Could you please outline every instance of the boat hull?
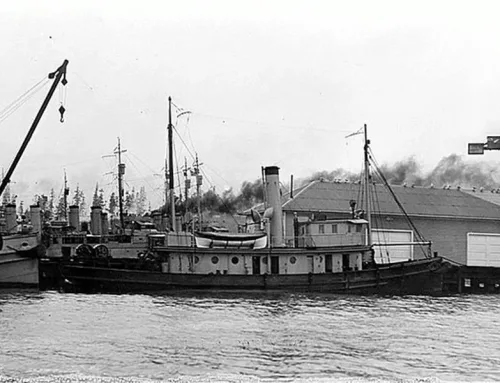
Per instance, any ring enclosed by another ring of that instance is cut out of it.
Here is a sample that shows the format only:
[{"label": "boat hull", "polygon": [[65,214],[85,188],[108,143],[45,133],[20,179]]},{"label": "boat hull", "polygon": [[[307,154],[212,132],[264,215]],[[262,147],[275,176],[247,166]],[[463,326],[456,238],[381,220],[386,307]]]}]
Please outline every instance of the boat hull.
[{"label": "boat hull", "polygon": [[65,282],[61,287],[71,290],[89,291],[131,292],[161,290],[211,290],[276,290],[296,292],[304,292],[308,291],[347,294],[392,294],[396,295],[415,294],[438,295],[443,292],[443,275],[441,271],[443,264],[440,257],[428,260],[412,261],[380,266],[373,269],[332,273],[311,274],[261,274],[255,275],[201,274],[186,274],[164,273],[160,271],[151,271],[100,265],[87,265],[69,262],[51,266],[55,271],[57,267],[61,274],[59,280]]},{"label": "boat hull", "polygon": [[500,294],[500,268],[496,267],[467,266],[463,265],[450,267],[444,278],[444,282],[447,290],[451,293],[480,294]]},{"label": "boat hull", "polygon": [[3,238],[4,242],[3,248],[0,252],[0,287],[38,287],[39,283],[39,266],[38,255],[40,250],[37,241],[36,236],[24,235],[14,235]]}]

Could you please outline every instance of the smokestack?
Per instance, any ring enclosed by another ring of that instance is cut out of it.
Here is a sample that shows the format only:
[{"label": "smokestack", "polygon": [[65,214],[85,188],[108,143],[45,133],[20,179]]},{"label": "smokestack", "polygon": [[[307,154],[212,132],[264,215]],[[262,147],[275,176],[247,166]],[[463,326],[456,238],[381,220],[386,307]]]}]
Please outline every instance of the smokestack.
[{"label": "smokestack", "polygon": [[268,206],[272,209],[270,230],[271,238],[271,247],[279,247],[284,246],[283,231],[281,196],[280,197],[279,170],[278,166],[271,166],[264,169],[265,179],[265,184],[266,199]]},{"label": "smokestack", "polygon": [[293,199],[293,174],[291,175],[290,186],[290,198]]},{"label": "smokestack", "polygon": [[40,207],[37,203],[36,205],[31,205],[30,208],[31,224],[33,228],[33,232],[38,234],[37,235],[37,239],[41,239],[41,231],[42,227],[41,222],[41,209]]},{"label": "smokestack", "polygon": [[8,204],[5,206],[6,226],[6,232],[9,233],[16,233],[17,231],[16,207],[16,205],[14,204]]},{"label": "smokestack", "polygon": [[160,231],[162,230],[162,223],[161,212],[157,211],[153,211],[151,214],[152,219],[153,223],[154,224],[156,229]]},{"label": "smokestack", "polygon": [[75,228],[76,231],[80,231],[79,212],[79,206],[77,205],[73,205],[69,207],[69,225]]},{"label": "smokestack", "polygon": [[90,230],[93,235],[101,235],[102,233],[102,220],[101,216],[102,210],[100,206],[92,206],[91,209],[91,219]]},{"label": "smokestack", "polygon": [[101,225],[102,235],[108,235],[109,233],[109,226],[108,215],[106,212],[102,212],[101,215]]}]

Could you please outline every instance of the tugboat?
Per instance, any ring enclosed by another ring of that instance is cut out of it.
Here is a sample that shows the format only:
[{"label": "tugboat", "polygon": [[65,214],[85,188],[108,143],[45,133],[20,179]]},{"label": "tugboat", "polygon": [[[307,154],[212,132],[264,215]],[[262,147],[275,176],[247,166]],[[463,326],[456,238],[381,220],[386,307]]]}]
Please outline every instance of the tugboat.
[{"label": "tugboat", "polygon": [[[427,258],[387,264],[376,264],[371,236],[370,205],[366,205],[366,218],[355,217],[346,220],[297,222],[296,239],[292,245],[286,245],[283,236],[283,222],[279,184],[279,168],[275,166],[264,167],[264,187],[267,204],[267,209],[262,219],[255,223],[260,229],[255,234],[197,233],[191,234],[194,238],[191,245],[168,243],[166,234],[150,235],[148,251],[135,259],[120,256],[106,259],[97,257],[64,259],[59,264],[59,270],[67,288],[79,291],[116,291],[121,292],[178,289],[258,290],[312,291],[347,294],[442,294],[444,262],[439,257]],[[316,244],[310,235],[326,224],[335,225],[336,231],[322,236],[321,243]],[[369,181],[368,150],[369,145],[365,126],[365,189],[368,194]],[[173,188],[173,179],[169,186]]]}]

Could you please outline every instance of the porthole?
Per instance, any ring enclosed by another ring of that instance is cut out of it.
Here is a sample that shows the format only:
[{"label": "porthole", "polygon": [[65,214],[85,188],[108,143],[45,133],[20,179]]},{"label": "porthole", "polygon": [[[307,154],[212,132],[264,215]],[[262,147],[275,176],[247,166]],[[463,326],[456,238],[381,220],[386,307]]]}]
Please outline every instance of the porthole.
[{"label": "porthole", "polygon": [[213,256],[211,259],[211,260],[213,264],[217,264],[219,262],[219,258],[217,256]]},{"label": "porthole", "polygon": [[195,264],[199,263],[199,259],[200,260],[198,256],[195,256],[195,260],[194,258],[195,262]]},{"label": "porthole", "polygon": [[231,262],[235,265],[239,263],[239,258],[235,256],[233,258],[232,256]]},{"label": "porthole", "polygon": [[297,260],[296,257],[292,256],[290,259],[290,263],[293,264],[295,264]]},{"label": "porthole", "polygon": [[268,260],[267,257],[262,257],[262,261],[264,265],[265,263],[267,265],[268,264]]}]

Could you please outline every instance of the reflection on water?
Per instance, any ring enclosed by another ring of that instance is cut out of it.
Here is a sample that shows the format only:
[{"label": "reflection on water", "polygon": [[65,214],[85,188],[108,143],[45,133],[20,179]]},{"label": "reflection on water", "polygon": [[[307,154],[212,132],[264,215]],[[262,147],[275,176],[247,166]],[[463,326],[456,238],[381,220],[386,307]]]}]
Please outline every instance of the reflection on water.
[{"label": "reflection on water", "polygon": [[457,381],[500,380],[500,296],[412,297],[351,297],[315,294],[220,293],[172,293],[148,295],[82,295],[45,292],[0,290],[0,375],[4,380],[11,378],[39,381],[87,381],[120,378],[124,381],[137,380],[215,381],[302,380],[397,379],[432,378]]}]

